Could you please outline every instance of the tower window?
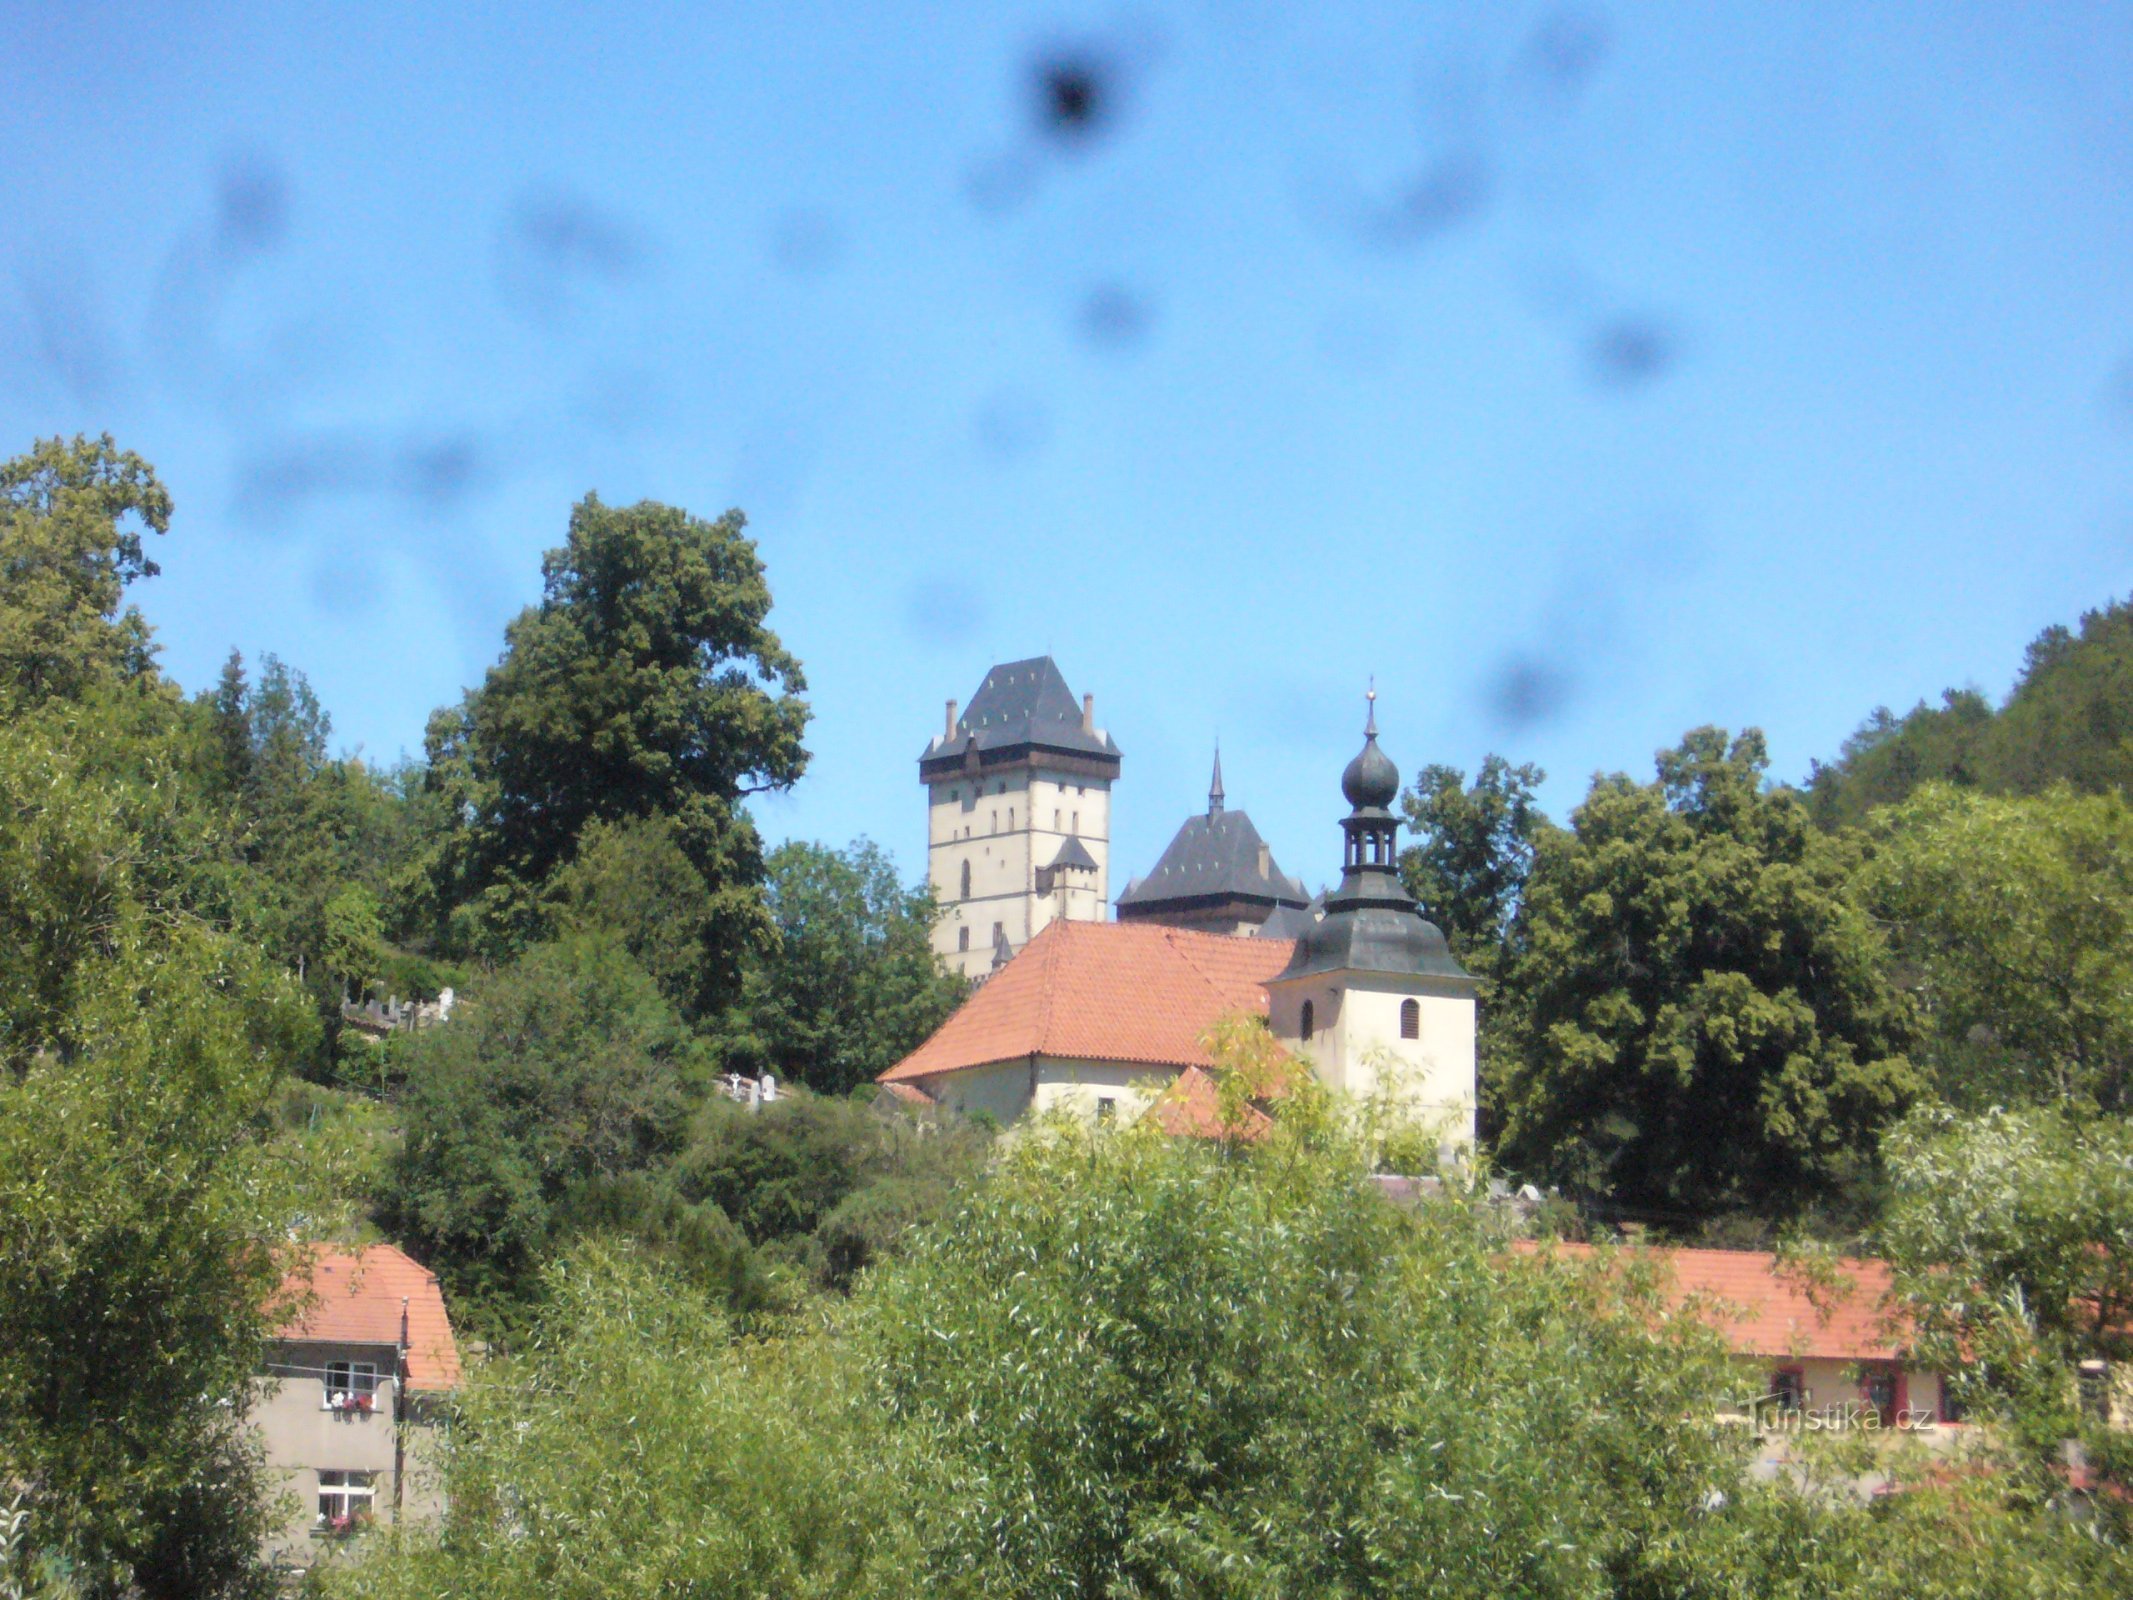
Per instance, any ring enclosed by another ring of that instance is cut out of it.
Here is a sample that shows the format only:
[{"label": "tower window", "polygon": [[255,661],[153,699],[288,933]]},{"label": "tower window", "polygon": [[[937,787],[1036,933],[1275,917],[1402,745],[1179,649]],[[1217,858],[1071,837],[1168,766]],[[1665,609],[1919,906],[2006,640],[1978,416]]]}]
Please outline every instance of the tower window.
[{"label": "tower window", "polygon": [[958,928],[958,951],[967,952],[970,947],[970,929],[966,926]]},{"label": "tower window", "polygon": [[1308,1043],[1315,1035],[1315,1013],[1313,1003],[1306,999],[1302,1004],[1300,1016],[1300,1039]]},{"label": "tower window", "polygon": [[1400,1010],[1400,1037],[1404,1040],[1415,1040],[1419,1038],[1419,1023],[1420,1017],[1419,1002],[1413,998],[1403,1001]]},{"label": "tower window", "polygon": [[971,864],[966,860],[961,865],[961,891],[960,898],[967,900],[971,897],[972,887],[972,873]]},{"label": "tower window", "polygon": [[1078,836],[1079,828],[1079,818],[1078,809],[1072,813],[1072,824],[1073,830]]},{"label": "tower window", "polygon": [[1055,808],[1054,815],[1053,831],[1057,832],[1060,829],[1062,813],[1059,809]]},{"label": "tower window", "polygon": [[1011,832],[1015,828],[1015,809],[1011,806],[1008,810],[1008,825]]}]

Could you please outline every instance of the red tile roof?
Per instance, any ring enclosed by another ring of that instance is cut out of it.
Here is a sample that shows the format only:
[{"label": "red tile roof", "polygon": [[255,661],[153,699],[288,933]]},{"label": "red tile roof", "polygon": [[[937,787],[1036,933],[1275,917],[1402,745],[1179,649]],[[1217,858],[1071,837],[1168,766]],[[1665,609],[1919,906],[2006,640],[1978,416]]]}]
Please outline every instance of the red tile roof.
[{"label": "red tile roof", "polygon": [[1266,1012],[1265,981],[1286,966],[1292,946],[1288,941],[1222,936],[1142,923],[1052,922],[986,982],[922,1045],[879,1079],[894,1083],[1039,1055],[1179,1067],[1212,1065],[1201,1038],[1214,1023],[1236,1012]]},{"label": "red tile roof", "polygon": [[1225,1123],[1221,1114],[1218,1084],[1213,1075],[1197,1066],[1187,1066],[1148,1112],[1157,1128],[1173,1137],[1232,1138],[1254,1143],[1266,1137],[1273,1127],[1272,1119],[1259,1107],[1245,1103],[1234,1127]]},{"label": "red tile roof", "polygon": [[884,1085],[885,1092],[897,1099],[918,1107],[934,1107],[937,1103],[934,1098],[914,1084],[907,1082],[889,1082]]},{"label": "red tile roof", "polygon": [[305,1309],[277,1332],[278,1339],[295,1342],[397,1345],[401,1337],[403,1304],[406,1310],[409,1390],[445,1390],[456,1388],[462,1378],[458,1352],[437,1279],[396,1247],[382,1244],[353,1249],[331,1246],[307,1249],[303,1265],[291,1271],[284,1285],[288,1294],[313,1296]]},{"label": "red tile roof", "polygon": [[[1680,1248],[1654,1250],[1669,1270],[1669,1299],[1678,1306],[1695,1296],[1707,1300],[1706,1318],[1737,1354],[1773,1358],[1809,1358],[1857,1361],[1899,1359],[1905,1328],[1899,1313],[1892,1322],[1892,1275],[1887,1263],[1878,1259],[1841,1257],[1835,1260],[1837,1294],[1825,1295],[1800,1275],[1782,1271],[1777,1257],[1765,1252]],[[1525,1248],[1590,1256],[1590,1246],[1556,1243]]]}]

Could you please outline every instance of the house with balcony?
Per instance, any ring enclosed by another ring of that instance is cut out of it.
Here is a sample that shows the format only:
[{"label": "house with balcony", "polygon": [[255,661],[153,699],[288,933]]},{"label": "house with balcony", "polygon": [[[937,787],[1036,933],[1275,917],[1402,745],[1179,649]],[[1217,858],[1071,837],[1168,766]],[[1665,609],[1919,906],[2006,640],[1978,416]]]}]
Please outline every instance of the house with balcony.
[{"label": "house with balcony", "polygon": [[295,1309],[270,1345],[251,1417],[262,1440],[270,1481],[289,1504],[289,1516],[268,1543],[269,1559],[291,1571],[315,1567],[364,1532],[436,1519],[444,1506],[439,1460],[451,1396],[462,1380],[458,1351],[437,1278],[393,1245],[306,1248],[285,1285]]}]

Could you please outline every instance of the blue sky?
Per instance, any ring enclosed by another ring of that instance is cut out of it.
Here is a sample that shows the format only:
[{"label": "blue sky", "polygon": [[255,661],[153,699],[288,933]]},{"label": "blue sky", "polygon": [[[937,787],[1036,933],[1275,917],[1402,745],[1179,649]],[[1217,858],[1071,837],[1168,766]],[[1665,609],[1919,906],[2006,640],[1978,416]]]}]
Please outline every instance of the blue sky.
[{"label": "blue sky", "polygon": [[[747,510],[816,710],[809,776],[757,810],[771,837],[877,838],[918,871],[923,818],[914,760],[950,695],[967,700],[989,662],[1051,651],[1124,748],[1114,875],[1143,871],[1204,792],[1210,745],[1286,867],[1315,882],[1335,872],[1337,782],[1374,672],[1386,747],[1405,769],[1497,751],[1547,767],[1552,811],[1701,722],[1765,727],[1781,777],[1831,753],[1866,712],[1968,682],[2003,691],[2034,632],[2133,588],[2133,18],[2128,5],[1280,6],[1237,0],[1171,8],[0,5],[0,441],[106,428],[157,463],[179,502],[160,577],[137,592],[182,683],[204,684],[232,643],[306,670],[348,744],[388,760],[488,665],[580,494]],[[1046,71],[1094,83],[1094,115],[1072,132],[1043,116]]]}]

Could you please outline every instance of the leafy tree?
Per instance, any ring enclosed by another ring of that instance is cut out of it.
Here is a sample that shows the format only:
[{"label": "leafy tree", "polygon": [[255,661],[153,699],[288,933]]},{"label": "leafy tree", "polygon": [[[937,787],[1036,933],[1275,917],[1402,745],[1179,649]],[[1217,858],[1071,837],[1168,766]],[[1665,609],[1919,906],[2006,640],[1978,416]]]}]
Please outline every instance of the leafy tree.
[{"label": "leafy tree", "polygon": [[1485,758],[1470,786],[1459,769],[1440,764],[1424,767],[1403,797],[1403,811],[1415,841],[1400,854],[1403,881],[1427,917],[1444,931],[1459,959],[1471,969],[1489,967],[1511,927],[1534,856],[1536,841],[1549,825],[1534,795],[1546,774],[1531,764],[1512,765],[1493,753]]},{"label": "leafy tree", "polygon": [[713,933],[713,900],[710,888],[684,850],[673,818],[661,816],[616,823],[596,820],[584,830],[575,858],[551,880],[555,924],[567,930],[606,929],[616,935],[681,1014],[695,1020],[705,942]]},{"label": "leafy tree", "polygon": [[95,442],[83,438],[39,440],[29,453],[0,465],[0,690],[26,703],[78,697],[94,683],[147,677],[154,671],[150,629],[135,608],[120,609],[126,585],[159,570],[145,552],[141,531],[167,533],[172,501],[149,464],[105,435]]},{"label": "leafy tree", "polygon": [[2133,812],[2118,794],[2081,795],[2062,785],[2039,796],[2003,799],[1932,785],[1875,817],[1876,851],[1858,879],[1863,901],[1891,926],[1893,945],[1932,1025],[1928,1056],[1942,1093],[1969,1106],[2076,1099],[2120,1114],[2133,1108]]},{"label": "leafy tree", "polygon": [[1496,1007],[1508,1067],[1491,1086],[1501,1120],[1500,1156],[1511,1167],[1635,1208],[1688,1215],[1743,1208],[1777,1215],[1831,1200],[1871,1171],[1877,1134],[1917,1093],[1917,1075],[1904,1056],[1911,1012],[1884,974],[1882,940],[1845,894],[1850,859],[1842,845],[1813,830],[1797,797],[1764,789],[1765,744],[1753,729],[1729,743],[1720,729],[1701,728],[1658,758],[1658,782],[1641,786],[1623,774],[1597,779],[1567,832],[1540,839]]},{"label": "leafy tree", "polygon": [[545,597],[508,626],[504,656],[457,714],[432,719],[431,763],[468,822],[466,838],[444,869],[457,875],[456,897],[473,902],[486,938],[509,945],[538,927],[540,889],[575,853],[590,824],[664,816],[710,893],[708,930],[699,967],[698,1012],[708,1015],[736,991],[743,954],[769,935],[760,839],[741,801],[749,794],[791,786],[805,766],[802,669],[765,624],[771,601],[761,562],[737,511],[711,523],[655,502],[614,509],[590,495],[573,509],[567,543],[544,558]]},{"label": "leafy tree", "polygon": [[80,707],[0,728],[0,981],[0,1394],[0,1480],[27,1489],[41,1547],[61,1553],[90,1594],[220,1594],[254,1589],[265,1496],[241,1426],[282,1270],[272,1244],[319,1207],[299,1150],[270,1138],[269,1116],[286,1063],[306,1045],[307,1015],[293,991],[218,923],[224,879],[165,742],[142,736],[135,703]]},{"label": "leafy tree", "polygon": [[1021,1139],[965,1210],[863,1290],[861,1331],[876,1385],[917,1452],[913,1504],[933,1586],[966,1581],[980,1595],[1587,1595],[1664,1592],[1652,1579],[1712,1488],[1738,1478],[1737,1448],[1710,1419],[1724,1379],[1707,1332],[1663,1316],[1649,1280],[1605,1290],[1573,1264],[1505,1254],[1481,1206],[1454,1199],[1403,1211],[1368,1183],[1371,1142],[1287,1119],[1262,1147],[1167,1139],[1144,1126],[1118,1132],[1059,1126]]},{"label": "leafy tree", "polygon": [[1994,794],[2034,794],[2063,781],[2084,792],[2126,791],[2133,780],[2133,602],[2117,602],[2082,616],[2078,633],[2059,625],[2046,629],[2029,645],[2023,668],[2004,705],[1996,711],[1976,689],[1947,690],[1937,708],[1921,703],[1901,718],[1879,708],[1845,744],[1837,762],[1813,767],[1807,790],[1814,816],[1825,827],[1857,825],[1876,807],[1901,801],[1928,782],[1975,788]]},{"label": "leafy tree", "polygon": [[788,1252],[805,1260],[833,1287],[846,1287],[855,1272],[889,1251],[904,1228],[948,1209],[960,1187],[976,1178],[988,1154],[990,1138],[973,1126],[917,1124],[895,1108],[803,1094],[752,1109],[714,1099],[697,1115],[689,1145],[672,1168],[677,1190],[691,1200],[716,1204],[758,1244],[795,1241],[799,1248]]},{"label": "leafy tree", "polygon": [[2063,1440],[2078,1439],[2101,1486],[2094,1507],[2122,1544],[2133,1535],[2133,1444],[2093,1405],[2083,1405],[2081,1364],[2097,1360],[2115,1372],[2133,1350],[2133,1123],[2044,1107],[1964,1116],[1942,1107],[1915,1112],[1886,1140],[1894,1195],[1880,1235],[1917,1322],[1920,1357],[1962,1377],[1964,1399],[1995,1428],[2034,1501],[2048,1501],[2063,1490]]},{"label": "leafy tree", "polygon": [[963,999],[967,986],[936,959],[929,942],[936,909],[929,888],[902,886],[887,854],[863,838],[842,852],[798,841],[781,846],[769,860],[767,893],[776,936],[747,969],[738,1021],[743,1031],[729,1048],[737,1063],[753,1070],[766,1065],[823,1093],[840,1093],[875,1079],[930,1035]]},{"label": "leafy tree", "polygon": [[737,1344],[718,1312],[625,1253],[589,1248],[576,1252],[550,1276],[548,1303],[529,1351],[478,1370],[462,1396],[447,1484],[453,1517],[442,1535],[413,1535],[400,1550],[381,1548],[335,1587],[362,1600],[455,1595],[471,1600],[624,1595],[834,1597],[839,1600],[919,1594],[906,1497],[878,1421],[849,1404],[856,1387],[842,1346],[826,1336]]},{"label": "leafy tree", "polygon": [[694,1068],[691,1041],[653,984],[611,935],[580,935],[534,948],[469,991],[449,1025],[419,1034],[407,1056],[404,1147],[394,1167],[390,1222],[482,1322],[508,1327],[551,1243],[557,1209],[580,1186],[647,1168],[679,1147]]}]

